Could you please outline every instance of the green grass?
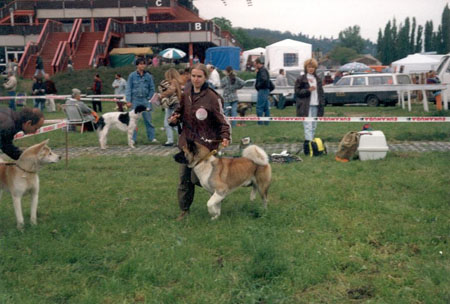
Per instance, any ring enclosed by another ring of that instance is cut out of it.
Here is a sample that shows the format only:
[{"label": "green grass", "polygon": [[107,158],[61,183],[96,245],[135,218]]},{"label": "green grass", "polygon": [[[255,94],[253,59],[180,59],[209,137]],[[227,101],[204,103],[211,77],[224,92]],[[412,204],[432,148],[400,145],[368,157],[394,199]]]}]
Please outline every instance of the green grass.
[{"label": "green grass", "polygon": [[[174,221],[179,212],[176,199],[177,165],[169,157],[85,157],[71,160],[67,169],[62,163],[46,167],[41,171],[41,187],[38,226],[30,227],[27,219],[24,233],[16,230],[11,199],[6,193],[0,206],[0,303],[347,303],[356,302],[379,303],[447,303],[450,299],[449,280],[449,222],[448,153],[389,153],[385,160],[337,164],[330,155],[297,163],[273,165],[273,179],[268,210],[263,210],[260,199],[249,203],[250,188],[239,189],[224,201],[220,220],[210,221],[206,206],[208,194],[198,187],[189,218],[182,222]],[[29,196],[24,203],[24,216],[29,217]]]}]

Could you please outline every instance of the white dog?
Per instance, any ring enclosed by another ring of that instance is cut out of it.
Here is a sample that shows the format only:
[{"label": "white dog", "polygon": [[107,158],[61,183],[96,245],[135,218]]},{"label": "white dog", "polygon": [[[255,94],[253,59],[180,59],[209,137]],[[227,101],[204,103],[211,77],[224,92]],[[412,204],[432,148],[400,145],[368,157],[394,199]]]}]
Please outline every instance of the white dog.
[{"label": "white dog", "polygon": [[17,229],[22,229],[24,225],[21,202],[23,196],[27,191],[31,191],[32,200],[31,203],[31,214],[30,216],[31,224],[36,225],[37,223],[37,213],[39,189],[39,178],[37,173],[41,166],[45,164],[58,162],[61,158],[60,156],[52,152],[50,148],[47,145],[49,139],[39,144],[30,147],[25,150],[17,161],[13,163],[0,163],[0,199],[2,194],[3,190],[8,190],[11,194],[13,201],[17,224]]},{"label": "white dog", "polygon": [[134,142],[132,138],[133,133],[136,128],[138,120],[142,112],[147,110],[145,106],[137,106],[136,109],[129,112],[110,112],[105,114],[101,116],[97,124],[97,128],[99,139],[101,149],[106,149],[107,139],[107,135],[111,127],[122,131],[127,132],[128,140],[128,145],[132,148],[134,148]]}]

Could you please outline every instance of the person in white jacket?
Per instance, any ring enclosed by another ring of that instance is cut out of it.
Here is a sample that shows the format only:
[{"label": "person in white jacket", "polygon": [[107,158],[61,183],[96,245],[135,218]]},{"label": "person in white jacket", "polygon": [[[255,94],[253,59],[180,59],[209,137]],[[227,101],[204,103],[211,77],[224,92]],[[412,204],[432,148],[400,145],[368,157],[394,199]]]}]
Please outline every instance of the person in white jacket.
[{"label": "person in white jacket", "polygon": [[221,83],[220,76],[216,68],[212,65],[208,64],[207,67],[209,72],[209,76],[208,81],[212,87],[213,89],[217,89],[221,87]]},{"label": "person in white jacket", "polygon": [[[15,76],[14,77],[14,72],[9,72],[8,74],[8,78],[7,82],[3,84],[4,88],[8,91],[8,95],[12,97],[15,97],[16,95],[17,80]],[[16,109],[16,105],[15,98],[12,98],[9,102],[9,108],[10,108],[15,111]]]},{"label": "person in white jacket", "polygon": [[[126,94],[127,81],[123,78],[122,79],[121,74],[117,73],[115,75],[115,79],[112,84],[112,86],[114,89],[114,95],[120,95],[125,96]],[[117,102],[117,108],[120,112],[124,112],[123,105],[125,105],[121,102]]]}]

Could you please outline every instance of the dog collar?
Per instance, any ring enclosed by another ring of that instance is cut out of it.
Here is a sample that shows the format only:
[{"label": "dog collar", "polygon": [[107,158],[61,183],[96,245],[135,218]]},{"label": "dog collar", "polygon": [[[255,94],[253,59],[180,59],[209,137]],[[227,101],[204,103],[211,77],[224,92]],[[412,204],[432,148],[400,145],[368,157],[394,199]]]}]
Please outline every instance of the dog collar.
[{"label": "dog collar", "polygon": [[206,160],[211,156],[215,155],[219,152],[215,149],[211,151],[207,154],[207,155],[197,162],[193,167],[195,167],[201,163],[202,162]]},{"label": "dog collar", "polygon": [[19,169],[25,172],[30,174],[34,174],[38,172],[36,171],[30,171],[26,170],[21,167],[16,163],[14,163]]}]

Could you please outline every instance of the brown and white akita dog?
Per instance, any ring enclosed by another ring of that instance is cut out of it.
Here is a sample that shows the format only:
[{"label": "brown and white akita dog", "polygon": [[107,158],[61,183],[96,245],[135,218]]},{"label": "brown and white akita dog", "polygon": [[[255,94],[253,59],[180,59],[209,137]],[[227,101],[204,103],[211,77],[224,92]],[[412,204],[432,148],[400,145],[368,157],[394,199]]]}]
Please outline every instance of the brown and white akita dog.
[{"label": "brown and white akita dog", "polygon": [[11,194],[14,206],[18,229],[22,229],[24,225],[21,202],[23,196],[27,191],[31,191],[32,200],[31,201],[31,214],[30,216],[31,224],[36,225],[37,223],[37,213],[39,189],[39,182],[38,171],[42,165],[49,163],[57,163],[61,158],[60,156],[52,152],[50,148],[47,145],[48,139],[41,143],[31,146],[24,151],[16,162],[12,163],[2,163],[0,158],[0,200],[3,190],[8,190]]},{"label": "brown and white akita dog", "polygon": [[203,187],[212,194],[207,203],[208,210],[213,220],[217,219],[220,215],[221,211],[221,203],[224,198],[234,190],[242,186],[252,186],[250,200],[254,200],[258,191],[261,196],[266,209],[268,198],[268,191],[271,181],[271,176],[272,172],[268,157],[264,150],[255,145],[249,146],[243,150],[242,157],[236,158],[217,158],[210,152],[208,148],[194,141],[188,141],[187,146],[182,149],[187,161],[187,166],[193,169]]}]

